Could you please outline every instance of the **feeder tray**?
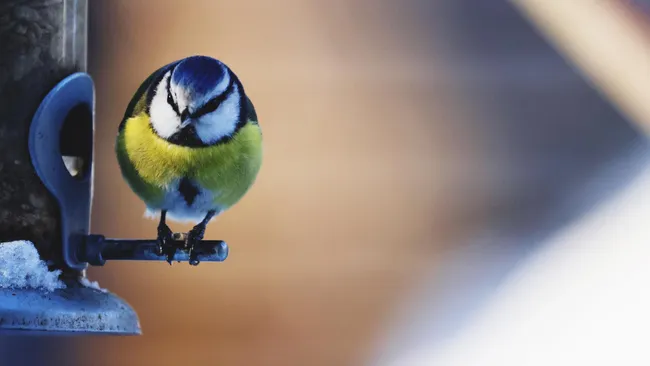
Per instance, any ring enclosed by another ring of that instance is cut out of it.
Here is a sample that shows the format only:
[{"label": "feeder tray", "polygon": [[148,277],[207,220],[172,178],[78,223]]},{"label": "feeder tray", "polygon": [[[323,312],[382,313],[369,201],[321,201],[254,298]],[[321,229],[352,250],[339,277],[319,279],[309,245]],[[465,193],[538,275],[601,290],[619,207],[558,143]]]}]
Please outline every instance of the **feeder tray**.
[{"label": "feeder tray", "polygon": [[113,294],[88,287],[78,286],[72,288],[69,284],[68,288],[55,290],[51,292],[35,289],[0,289],[0,334],[24,334],[35,333],[45,335],[55,331],[57,335],[68,334],[101,334],[124,335],[140,335],[141,331],[137,314],[126,302]]}]

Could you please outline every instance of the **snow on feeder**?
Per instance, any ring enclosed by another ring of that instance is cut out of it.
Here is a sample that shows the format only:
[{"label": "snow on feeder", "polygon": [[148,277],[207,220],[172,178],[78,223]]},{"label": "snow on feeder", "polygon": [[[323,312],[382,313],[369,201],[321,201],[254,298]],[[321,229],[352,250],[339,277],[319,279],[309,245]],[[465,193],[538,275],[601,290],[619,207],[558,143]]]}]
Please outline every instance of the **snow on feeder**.
[{"label": "snow on feeder", "polygon": [[[156,240],[117,240],[89,234],[93,186],[94,88],[91,77],[86,72],[87,0],[7,0],[0,3],[0,331],[32,332],[137,334],[141,332],[137,314],[125,301],[89,282],[85,273],[88,265],[104,265],[107,260],[167,260],[166,256],[157,252]],[[221,262],[227,258],[228,248],[225,242],[205,240],[195,251],[195,261]],[[173,260],[189,260],[181,235],[177,234],[174,244],[180,249]]]}]

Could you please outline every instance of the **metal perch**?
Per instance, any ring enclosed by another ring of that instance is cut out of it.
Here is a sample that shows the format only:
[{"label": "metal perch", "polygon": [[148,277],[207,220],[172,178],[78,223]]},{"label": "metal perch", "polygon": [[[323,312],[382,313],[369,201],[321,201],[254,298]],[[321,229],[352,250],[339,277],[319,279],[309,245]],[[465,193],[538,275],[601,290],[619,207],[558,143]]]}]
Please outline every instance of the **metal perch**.
[{"label": "metal perch", "polygon": [[[86,237],[85,244],[81,246],[79,256],[81,260],[95,266],[103,266],[107,260],[135,260],[166,261],[168,256],[158,251],[158,245],[156,240],[108,239],[101,235],[90,235]],[[187,246],[185,233],[177,233],[174,240],[170,244],[175,250],[173,260],[180,262],[187,261],[192,265],[198,265],[200,261],[211,262],[222,262],[228,257],[228,246],[224,241],[218,240],[203,240],[190,251]]]}]

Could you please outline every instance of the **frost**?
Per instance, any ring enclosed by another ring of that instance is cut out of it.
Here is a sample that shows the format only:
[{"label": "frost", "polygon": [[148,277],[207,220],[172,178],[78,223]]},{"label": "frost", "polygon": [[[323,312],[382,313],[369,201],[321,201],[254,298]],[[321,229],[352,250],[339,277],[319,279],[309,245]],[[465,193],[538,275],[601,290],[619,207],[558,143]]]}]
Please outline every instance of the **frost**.
[{"label": "frost", "polygon": [[51,291],[65,287],[62,281],[59,280],[60,270],[53,271],[49,271],[45,262],[41,260],[37,251],[31,242],[25,241],[14,241],[0,244],[0,288],[27,288],[40,289]]},{"label": "frost", "polygon": [[84,277],[80,279],[80,283],[84,286],[88,288],[92,288],[100,291],[105,293],[108,291],[107,290],[100,287],[98,282],[96,281],[90,281],[88,278]]}]

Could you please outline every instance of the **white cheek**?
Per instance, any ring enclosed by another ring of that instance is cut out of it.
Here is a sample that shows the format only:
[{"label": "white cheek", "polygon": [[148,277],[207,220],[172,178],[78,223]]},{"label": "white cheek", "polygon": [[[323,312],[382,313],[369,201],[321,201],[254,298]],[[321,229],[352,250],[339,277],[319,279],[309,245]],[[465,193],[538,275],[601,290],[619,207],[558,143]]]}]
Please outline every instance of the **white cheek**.
[{"label": "white cheek", "polygon": [[204,143],[212,143],[224,137],[232,134],[235,130],[238,120],[240,110],[239,101],[239,93],[236,85],[234,89],[227,99],[223,101],[217,109],[213,112],[201,117],[196,125],[197,134]]},{"label": "white cheek", "polygon": [[150,110],[151,122],[158,135],[164,138],[168,138],[176,132],[180,124],[180,120],[178,116],[171,106],[167,102],[167,95],[166,84],[168,76],[166,76],[159,84],[156,89],[155,94],[152,100]]}]

